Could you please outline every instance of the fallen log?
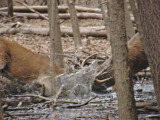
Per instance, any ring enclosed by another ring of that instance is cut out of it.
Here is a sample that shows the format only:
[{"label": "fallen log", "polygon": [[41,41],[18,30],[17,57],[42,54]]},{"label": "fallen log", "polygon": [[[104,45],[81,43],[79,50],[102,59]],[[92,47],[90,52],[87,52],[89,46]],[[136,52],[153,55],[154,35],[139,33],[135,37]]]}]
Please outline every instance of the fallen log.
[{"label": "fallen log", "polygon": [[[92,13],[77,13],[77,17],[80,19],[103,19],[102,14]],[[38,15],[34,13],[14,13],[13,15],[21,18],[34,19],[45,19],[39,15]],[[70,14],[68,13],[64,13],[66,14],[59,14],[59,18],[62,19],[70,19]],[[6,12],[0,12],[0,15],[3,16],[8,16],[8,13]],[[48,14],[40,14],[46,17],[48,17]],[[131,17],[131,20],[134,21],[134,19],[135,18]]]},{"label": "fallen log", "polygon": [[[41,13],[47,13],[48,11],[48,7],[46,6],[28,6],[35,10]],[[29,9],[24,6],[14,6],[13,8],[13,12],[25,12],[23,13],[27,12],[31,12]],[[66,13],[68,8],[64,6],[65,7],[62,6],[60,7],[58,7],[60,13]],[[0,11],[7,12],[8,8],[6,7],[2,8],[0,8]]]},{"label": "fallen log", "polygon": [[[78,13],[79,12],[88,12],[97,13],[101,13],[101,10],[97,8],[91,8],[85,7],[75,6],[75,7]],[[48,7],[46,6],[28,6],[35,10],[42,13],[47,13],[48,9]],[[14,12],[31,12],[24,6],[14,6],[13,9]],[[68,6],[58,6],[59,13],[67,13],[68,11]],[[0,8],[0,11],[7,12],[8,8],[6,7],[2,8]]]},{"label": "fallen log", "polygon": [[137,102],[136,105],[137,108],[143,108],[149,106],[157,106],[157,103],[155,102]]},{"label": "fallen log", "polygon": [[[0,34],[5,34],[3,33],[11,34],[9,33],[14,34],[18,33],[22,32],[20,33],[31,34],[36,34],[45,35],[49,35],[49,28],[45,28],[37,26],[36,26],[29,24],[17,23],[17,27],[16,24],[13,28],[13,25],[11,25],[12,27],[7,26],[5,27],[0,28]],[[100,27],[80,27],[80,32],[82,36],[86,36],[101,37],[107,37],[107,34],[104,28],[106,27],[102,26]],[[61,33],[62,35],[66,35],[73,36],[73,32],[71,27],[60,26],[62,27],[60,27],[61,29]]]},{"label": "fallen log", "polygon": [[[158,107],[159,106],[147,106],[146,105],[145,110],[150,111],[159,112]],[[160,115],[158,116],[155,117],[160,117]],[[153,117],[154,117],[154,116],[153,115]]]},{"label": "fallen log", "polygon": [[16,2],[19,3],[23,5],[30,11],[37,14],[48,21],[49,21],[48,17],[43,16],[43,15],[30,7],[26,4],[22,2],[18,1]]},{"label": "fallen log", "polygon": [[[92,13],[77,13],[77,17],[80,19],[103,19],[102,14]],[[70,19],[70,14],[69,13],[67,14],[59,14],[59,18],[62,19]]]}]

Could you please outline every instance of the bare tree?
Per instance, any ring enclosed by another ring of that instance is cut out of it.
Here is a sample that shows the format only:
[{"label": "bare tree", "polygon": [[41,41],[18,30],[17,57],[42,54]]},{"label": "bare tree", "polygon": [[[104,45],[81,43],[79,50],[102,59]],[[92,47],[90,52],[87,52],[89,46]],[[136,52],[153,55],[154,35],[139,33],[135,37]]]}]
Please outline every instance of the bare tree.
[{"label": "bare tree", "polygon": [[109,41],[110,39],[110,34],[109,21],[109,0],[99,0],[99,3],[101,7],[101,10],[104,21],[104,24],[107,31],[107,36]]},{"label": "bare tree", "polygon": [[139,32],[141,28],[140,21],[140,16],[138,10],[136,6],[136,4],[135,0],[129,0],[129,1],[133,15],[135,19],[136,25]]},{"label": "bare tree", "polygon": [[57,0],[49,0],[48,4],[49,10],[49,19],[50,35],[50,60],[51,72],[50,72],[52,84],[52,94],[54,95],[56,94],[55,83],[55,72],[56,70],[54,69],[56,64],[62,67],[63,67],[63,60],[62,56],[59,55],[62,54],[62,44],[61,40],[60,27],[58,23],[58,13]]},{"label": "bare tree", "polygon": [[113,61],[114,75],[116,88],[118,99],[119,118],[119,120],[138,120],[135,106],[135,101],[134,96],[132,83],[130,78],[130,74],[128,59],[127,41],[126,34],[125,19],[124,4],[124,0],[111,0],[110,7],[110,34],[111,32],[110,40],[112,49]]},{"label": "bare tree", "polygon": [[69,6],[69,10],[71,18],[72,25],[72,29],[74,32],[73,33],[75,45],[75,47],[81,46],[82,45],[80,32],[78,19],[77,14],[77,12],[75,8],[75,0],[69,1],[71,0],[67,0],[67,2]]},{"label": "bare tree", "polygon": [[8,6],[8,16],[11,17],[13,16],[13,1],[11,0],[7,0]]},{"label": "bare tree", "polygon": [[[58,1],[54,0],[56,3],[57,4],[53,6],[53,9],[49,11],[49,15],[50,13],[50,11],[53,12],[54,15],[50,14],[54,17],[52,18],[53,17],[49,17],[50,20],[51,18],[54,19],[50,21],[53,22],[53,26],[50,28],[51,32],[54,32],[52,33],[54,34],[50,33],[52,36],[52,41],[54,38],[54,42],[52,48],[54,47],[54,51],[53,49],[54,53],[55,59],[56,64],[62,67],[63,69],[64,65],[63,58],[62,53],[63,55],[62,44],[61,37],[60,28],[58,14],[57,2]],[[49,10],[51,5],[49,2]],[[51,22],[50,25],[51,27]]]},{"label": "bare tree", "polygon": [[158,0],[137,0],[138,9],[140,17],[140,33],[143,46],[149,62],[149,66],[150,66],[153,79],[154,86],[157,99],[158,106],[160,112],[160,1]]}]

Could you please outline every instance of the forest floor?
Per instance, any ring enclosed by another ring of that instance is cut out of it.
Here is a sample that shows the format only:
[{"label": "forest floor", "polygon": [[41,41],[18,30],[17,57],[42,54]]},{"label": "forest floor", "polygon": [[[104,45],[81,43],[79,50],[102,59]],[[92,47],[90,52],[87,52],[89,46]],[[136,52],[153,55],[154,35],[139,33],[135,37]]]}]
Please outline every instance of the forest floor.
[{"label": "forest floor", "polygon": [[[12,94],[6,95],[4,99],[8,99],[16,103],[13,103],[4,109],[5,120],[11,120],[15,119],[15,120],[33,119],[42,120],[46,119],[51,120],[55,119],[56,120],[118,120],[118,112],[116,92],[112,92],[112,88],[107,88],[107,93],[94,93],[90,96],[86,96],[82,98],[75,98],[67,99],[59,98],[54,106],[49,103],[47,103],[42,99],[38,100],[34,97],[24,96],[27,94],[32,94],[30,92],[26,92],[19,95],[14,95]],[[73,37],[67,36],[62,37],[62,41],[64,54],[70,56],[74,56],[71,61],[76,61],[76,58],[84,59],[88,56],[96,53],[102,56],[111,56],[111,51],[110,44],[106,38],[92,37],[82,37],[83,46],[76,49],[74,47]],[[35,52],[43,54],[49,54],[49,37],[47,36],[31,34],[26,34],[18,33],[14,35],[4,34],[2,36],[8,39],[14,40],[23,46]],[[135,93],[135,97],[137,102],[151,102],[155,101],[154,89],[152,83],[151,78],[142,82],[141,80],[137,81],[134,86]],[[158,120],[157,116],[153,116],[158,114],[157,110],[154,105],[155,110],[143,107],[141,108],[137,108],[140,120]],[[29,20],[15,19],[12,23],[16,22],[20,22],[27,23],[43,27],[48,27],[48,23],[44,20]],[[80,20],[80,26],[102,26],[104,21],[100,20],[93,20],[87,19],[89,20]],[[71,26],[68,19],[60,25],[67,26]],[[67,61],[72,58],[70,58],[65,57],[65,62],[67,65]],[[89,101],[92,97],[94,100]],[[80,103],[80,106],[76,105]]]}]

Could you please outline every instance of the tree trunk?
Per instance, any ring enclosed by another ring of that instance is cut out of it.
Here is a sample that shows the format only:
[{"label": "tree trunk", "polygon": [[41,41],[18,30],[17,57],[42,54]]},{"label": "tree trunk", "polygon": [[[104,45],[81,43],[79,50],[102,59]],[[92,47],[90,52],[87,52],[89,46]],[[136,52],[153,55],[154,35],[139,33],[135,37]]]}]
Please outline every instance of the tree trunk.
[{"label": "tree trunk", "polygon": [[50,72],[52,87],[52,95],[55,95],[56,93],[55,76],[55,69],[54,65],[56,64],[62,67],[63,67],[63,57],[58,55],[58,54],[62,54],[62,45],[60,31],[60,26],[58,24],[58,19],[57,14],[58,16],[57,0],[50,0],[48,3],[49,13],[48,11],[49,15],[49,19],[50,23],[49,21],[50,35],[50,54],[51,52],[50,59],[50,70],[51,68]]},{"label": "tree trunk", "polygon": [[107,31],[107,37],[109,41],[110,39],[110,34],[109,21],[109,4],[108,0],[107,1],[105,0],[99,0],[99,2],[101,9],[104,22],[105,27]]},{"label": "tree trunk", "polygon": [[138,30],[139,32],[141,28],[139,27],[141,27],[140,24],[140,16],[137,8],[135,2],[136,4],[135,0],[129,0],[129,1],[133,15],[135,19],[135,22]]},{"label": "tree trunk", "polygon": [[157,99],[158,106],[160,112],[160,1],[158,0],[137,0],[138,8],[138,10],[140,14],[140,20],[141,28],[140,33],[143,46],[149,62],[149,66],[150,66],[153,79],[154,86]]},{"label": "tree trunk", "polygon": [[51,30],[53,33],[53,34],[51,33],[52,37],[52,41],[54,39],[53,47],[52,48],[54,47],[54,51],[53,49],[54,53],[55,59],[56,64],[63,68],[64,66],[63,60],[63,56],[61,56],[63,53],[62,46],[61,35],[59,22],[58,13],[58,7],[56,2],[56,5],[54,5],[52,10],[54,15],[53,14],[53,18],[51,22],[53,22],[53,26],[52,26]]},{"label": "tree trunk", "polygon": [[11,0],[7,0],[8,6],[8,16],[11,17],[13,16],[13,1]]},{"label": "tree trunk", "polygon": [[130,12],[128,8],[128,4],[127,0],[124,0],[125,16],[125,17],[126,28],[127,40],[130,40],[135,34],[135,32],[132,21],[131,22]]},{"label": "tree trunk", "polygon": [[75,8],[75,2],[73,1],[71,2],[68,0],[69,9],[72,25],[72,30],[74,31],[73,34],[74,38],[75,48],[82,45],[80,32],[79,28],[79,24],[77,14],[77,12]]},{"label": "tree trunk", "polygon": [[134,94],[133,91],[133,87],[131,82],[129,73],[129,69],[128,64],[129,66],[128,60],[127,41],[126,35],[125,20],[124,5],[124,1],[120,0],[111,0],[110,11],[110,31],[111,35],[110,38],[112,50],[113,60],[114,75],[116,88],[118,99],[119,118],[119,120],[138,120],[135,106]]}]

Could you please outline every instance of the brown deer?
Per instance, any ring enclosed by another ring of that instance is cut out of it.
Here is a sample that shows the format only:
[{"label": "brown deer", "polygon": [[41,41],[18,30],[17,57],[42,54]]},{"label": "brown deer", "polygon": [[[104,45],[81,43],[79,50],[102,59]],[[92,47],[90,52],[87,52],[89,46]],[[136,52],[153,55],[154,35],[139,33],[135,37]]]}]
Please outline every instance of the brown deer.
[{"label": "brown deer", "polygon": [[149,64],[148,63],[147,57],[145,53],[143,48],[142,43],[140,40],[140,37],[138,33],[136,34],[132,37],[130,41],[128,41],[128,47],[129,53],[128,51],[129,59],[129,63],[131,71],[131,75],[135,75],[135,74],[143,69],[147,68]]},{"label": "brown deer", "polygon": [[[50,71],[50,60],[48,56],[46,55],[39,54],[31,51],[21,46],[15,42],[13,41],[8,40],[2,37],[0,37],[0,72],[6,76],[6,77],[16,79],[19,81],[22,81],[26,83],[30,83],[36,79],[41,79],[41,78],[46,76],[49,75]],[[55,71],[56,75],[62,73],[63,73],[63,69],[61,68],[57,65],[55,65]],[[44,81],[42,81],[43,83],[44,85]]]},{"label": "brown deer", "polygon": [[[136,34],[129,40],[127,46],[128,44],[128,55],[130,71],[131,76],[133,76],[138,72],[148,67],[148,62],[147,57],[144,51],[141,40],[140,39],[139,33]],[[103,77],[107,78],[111,78],[105,81],[106,80],[97,80],[96,78],[94,85],[93,84],[93,89],[97,90],[101,90],[100,91],[104,89],[104,87],[109,87],[114,85],[113,69],[112,62],[111,65],[107,68],[105,72],[107,72]]]}]

